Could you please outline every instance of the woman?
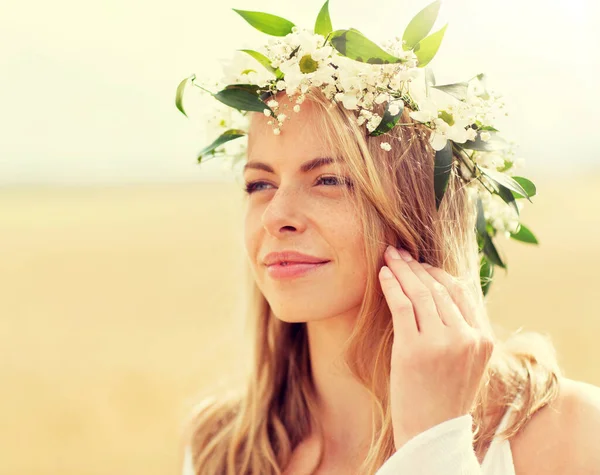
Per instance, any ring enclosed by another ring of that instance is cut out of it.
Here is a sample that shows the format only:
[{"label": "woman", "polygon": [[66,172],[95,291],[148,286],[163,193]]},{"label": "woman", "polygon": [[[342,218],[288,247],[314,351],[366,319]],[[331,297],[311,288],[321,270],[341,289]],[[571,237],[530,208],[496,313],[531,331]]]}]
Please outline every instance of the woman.
[{"label": "woman", "polygon": [[[367,136],[344,107],[333,105],[317,88],[309,91],[300,111],[285,123],[285,130],[276,136],[263,113],[252,113],[244,175],[246,186],[245,245],[255,291],[253,316],[255,357],[249,383],[235,398],[204,400],[190,426],[185,473],[210,474],[314,474],[475,473],[504,475],[600,473],[600,450],[593,440],[600,427],[600,389],[561,377],[551,344],[533,334],[504,342],[497,341],[487,318],[479,276],[479,259],[468,192],[453,174],[438,218],[433,192],[433,154],[425,127],[395,127],[387,138]],[[275,96],[280,105],[293,107],[293,101],[283,91]],[[390,153],[379,147],[383,139],[397,144],[398,153]],[[405,113],[400,120],[408,123],[412,119]]]},{"label": "woman", "polygon": [[[248,381],[237,393],[206,399],[199,404],[186,437],[184,473],[209,475],[392,474],[463,475],[600,474],[600,450],[593,438],[600,429],[600,388],[562,377],[550,342],[533,333],[498,341],[484,310],[490,262],[503,265],[488,235],[488,226],[516,237],[523,229],[482,212],[488,178],[496,183],[498,196],[518,214],[516,198],[530,195],[517,181],[501,175],[515,163],[498,159],[494,152],[499,143],[493,121],[496,96],[486,90],[480,74],[468,82],[437,86],[431,72],[424,69],[439,47],[445,27],[429,36],[441,2],[430,3],[409,22],[401,41],[380,48],[355,29],[333,31],[326,0],[312,30],[302,30],[286,19],[269,14],[236,10],[250,25],[272,36],[263,51],[242,50],[259,63],[230,69],[229,85],[212,96],[240,112],[250,112],[248,132],[230,125],[198,158],[245,134],[248,140],[243,173],[247,195],[244,232],[254,303],[250,311],[254,354]],[[186,80],[177,87],[176,105],[183,112],[181,96]],[[218,116],[216,123],[224,127],[228,120]]]}]

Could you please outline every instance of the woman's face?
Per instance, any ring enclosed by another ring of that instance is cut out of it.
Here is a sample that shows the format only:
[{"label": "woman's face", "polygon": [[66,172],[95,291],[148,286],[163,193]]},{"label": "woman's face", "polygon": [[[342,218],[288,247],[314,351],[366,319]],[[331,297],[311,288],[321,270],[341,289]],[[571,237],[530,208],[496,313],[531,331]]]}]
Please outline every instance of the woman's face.
[{"label": "woman's face", "polygon": [[[256,282],[277,318],[290,322],[318,320],[341,315],[354,318],[365,292],[367,274],[361,224],[349,198],[344,195],[342,187],[347,187],[343,177],[349,177],[345,164],[338,162],[339,171],[334,164],[314,159],[335,158],[334,153],[319,139],[318,110],[310,100],[306,100],[297,114],[290,109],[296,104],[281,93],[277,98],[281,109],[292,119],[284,121],[280,135],[274,135],[272,126],[267,124],[270,118],[254,112],[250,126],[248,140],[248,156],[244,177],[249,193],[245,217],[245,247]],[[305,263],[310,259],[300,256],[274,256],[274,262],[282,260],[287,263],[266,265],[265,261],[269,253],[297,252],[310,256],[325,263]]]}]

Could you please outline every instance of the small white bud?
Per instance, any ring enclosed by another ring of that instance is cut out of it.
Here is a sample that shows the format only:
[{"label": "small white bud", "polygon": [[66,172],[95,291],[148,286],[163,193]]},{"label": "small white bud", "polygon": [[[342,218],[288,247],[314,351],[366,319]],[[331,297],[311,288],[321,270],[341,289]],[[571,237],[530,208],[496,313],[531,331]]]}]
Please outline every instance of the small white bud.
[{"label": "small white bud", "polygon": [[400,108],[398,104],[393,104],[391,105],[390,105],[388,110],[391,115],[393,116],[397,115],[400,111]]}]

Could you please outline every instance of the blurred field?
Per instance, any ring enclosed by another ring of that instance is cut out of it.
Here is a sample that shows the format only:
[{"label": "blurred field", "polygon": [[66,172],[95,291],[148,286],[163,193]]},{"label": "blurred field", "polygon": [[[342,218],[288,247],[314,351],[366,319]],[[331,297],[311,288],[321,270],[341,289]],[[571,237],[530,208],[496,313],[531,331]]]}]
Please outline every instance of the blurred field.
[{"label": "blurred field", "polygon": [[[180,433],[187,413],[202,389],[226,375],[234,375],[239,365],[232,356],[240,337],[241,281],[244,258],[240,228],[242,212],[234,184],[182,184],[76,187],[21,187],[0,189],[0,368],[2,420],[0,427],[0,473],[33,475],[176,474],[180,472]],[[600,176],[566,181],[536,180],[538,195],[523,211],[523,220],[541,240],[539,248],[499,238],[499,248],[508,256],[509,275],[499,270],[491,292],[489,309],[493,322],[511,332],[520,327],[549,334],[554,341],[566,376],[600,385],[600,319],[597,305],[600,259],[600,217],[596,200]]]}]

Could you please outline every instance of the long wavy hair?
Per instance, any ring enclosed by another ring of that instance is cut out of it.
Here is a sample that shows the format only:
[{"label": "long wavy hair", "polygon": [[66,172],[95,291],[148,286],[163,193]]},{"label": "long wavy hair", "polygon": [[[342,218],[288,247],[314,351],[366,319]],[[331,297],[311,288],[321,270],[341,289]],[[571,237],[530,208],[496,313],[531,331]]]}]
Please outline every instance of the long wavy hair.
[{"label": "long wavy hair", "polygon": [[[326,98],[318,88],[308,90],[306,100],[311,100],[318,109],[319,124],[312,124],[316,131],[348,166],[353,185],[347,196],[354,204],[363,226],[368,272],[365,295],[352,333],[344,348],[343,362],[371,394],[375,402],[373,435],[367,455],[359,469],[359,474],[373,474],[395,452],[389,394],[389,379],[393,328],[391,315],[379,285],[378,271],[384,263],[382,253],[387,244],[402,246],[423,261],[443,269],[472,287],[484,314],[485,301],[480,282],[480,262],[475,230],[476,207],[457,171],[453,169],[440,209],[436,211],[433,180],[435,152],[429,144],[429,130],[410,118],[406,108],[400,120],[411,125],[397,126],[383,136],[369,136],[365,126],[357,125],[355,113]],[[284,322],[274,316],[266,299],[253,281],[248,267],[249,300],[247,325],[251,333],[251,356],[246,378],[231,390],[205,397],[197,403],[186,423],[183,440],[190,451],[196,475],[281,474],[289,462],[295,448],[312,433],[322,434],[321,422],[315,418],[316,398],[310,368],[306,324]],[[484,319],[495,340],[494,349],[470,412],[473,417],[474,449],[481,462],[506,408],[514,406],[514,415],[499,438],[506,439],[516,434],[535,412],[557,398],[561,373],[552,343],[548,336],[533,332],[515,333],[501,341],[485,314]],[[389,142],[393,149],[387,153],[380,146],[383,141]],[[384,105],[375,105],[374,111],[382,115]]]}]

